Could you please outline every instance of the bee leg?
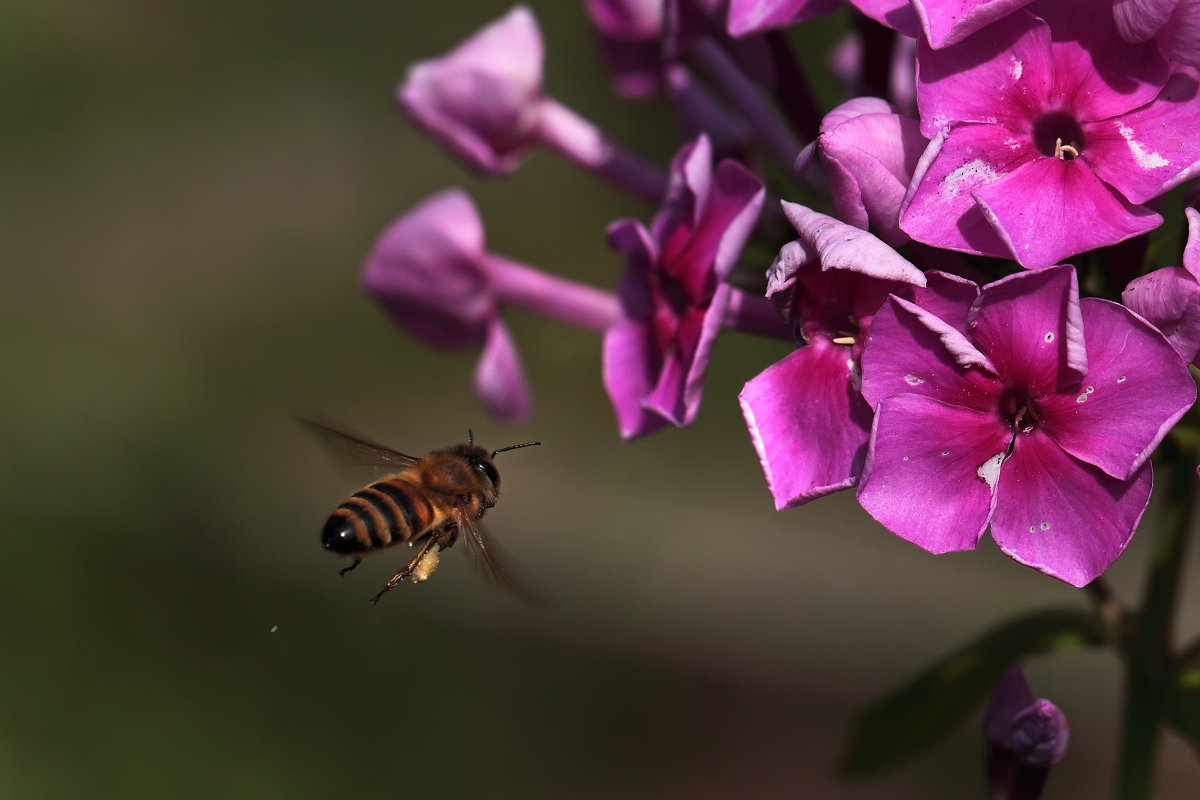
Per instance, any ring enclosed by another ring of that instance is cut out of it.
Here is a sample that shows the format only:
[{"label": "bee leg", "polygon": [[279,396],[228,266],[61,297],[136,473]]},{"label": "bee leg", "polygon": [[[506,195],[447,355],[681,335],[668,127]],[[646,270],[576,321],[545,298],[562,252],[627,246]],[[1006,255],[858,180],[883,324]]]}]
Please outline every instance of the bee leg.
[{"label": "bee leg", "polygon": [[416,555],[405,567],[395,574],[369,602],[373,606],[380,600],[383,595],[410,576],[425,557],[429,550],[437,544],[437,537],[430,537],[420,549]]},{"label": "bee leg", "polygon": [[339,576],[343,576],[350,571],[354,569],[361,563],[361,559],[356,558],[350,565],[340,570],[339,571]]}]

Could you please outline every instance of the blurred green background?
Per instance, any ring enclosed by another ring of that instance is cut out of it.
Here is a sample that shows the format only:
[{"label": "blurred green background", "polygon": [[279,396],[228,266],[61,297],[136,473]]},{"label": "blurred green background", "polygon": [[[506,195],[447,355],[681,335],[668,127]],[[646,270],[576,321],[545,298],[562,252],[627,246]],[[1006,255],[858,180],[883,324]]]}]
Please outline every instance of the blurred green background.
[{"label": "blurred green background", "polygon": [[[433,353],[391,328],[358,289],[358,266],[378,231],[415,202],[450,183],[466,187],[479,202],[495,252],[610,288],[623,266],[604,244],[603,227],[617,217],[652,213],[542,152],[509,180],[479,183],[399,119],[390,94],[409,62],[441,52],[508,9],[504,2],[180,2],[48,0],[1,5],[0,239],[4,257],[0,309],[0,496],[6,524],[0,594],[6,610],[0,676],[0,797],[27,798],[480,796],[918,798],[982,795],[980,716],[910,765],[869,783],[841,783],[832,770],[854,711],[938,655],[1022,609],[1084,603],[1078,592],[1016,565],[986,543],[977,553],[934,558],[879,529],[845,494],[793,512],[775,513],[735,403],[740,384],[785,353],[780,346],[728,335],[718,346],[699,423],[626,446],[619,442],[600,383],[598,338],[512,314],[539,408],[533,423],[507,430],[487,419],[469,391],[472,356]],[[400,587],[374,610],[365,603],[405,556],[382,554],[343,579],[317,540],[325,515],[355,487],[337,472],[290,417],[298,409],[415,452],[461,440],[469,426],[487,447],[538,437],[546,446],[504,460],[505,496],[487,523],[512,560],[556,601],[536,611],[494,592],[452,551],[429,584]],[[1120,672],[1111,654],[1078,654],[1030,663],[1033,690],[1063,705],[1073,723],[1071,752],[1051,778],[1049,797],[1109,795]],[[662,163],[678,144],[665,108],[620,104],[608,93],[580,3],[533,3],[548,41],[549,92]],[[1168,740],[1161,797],[1193,797],[1200,771],[1182,744]],[[1143,534],[1111,573],[1119,591],[1136,592],[1148,538]],[[1182,629],[1197,629],[1200,598],[1189,588]]]}]

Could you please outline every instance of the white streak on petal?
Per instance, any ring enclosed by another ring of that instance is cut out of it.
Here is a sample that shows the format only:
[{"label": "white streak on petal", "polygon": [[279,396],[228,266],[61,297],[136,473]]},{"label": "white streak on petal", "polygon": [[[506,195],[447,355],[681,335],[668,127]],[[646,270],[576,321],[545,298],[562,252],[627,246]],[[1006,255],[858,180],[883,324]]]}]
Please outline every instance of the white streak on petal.
[{"label": "white streak on petal", "polygon": [[995,491],[996,484],[1000,473],[1000,469],[1005,457],[1005,452],[1000,452],[983,463],[977,470],[977,476],[988,486],[991,491]]},{"label": "white streak on petal", "polygon": [[1148,170],[1167,166],[1170,162],[1157,152],[1147,150],[1141,142],[1136,139],[1134,130],[1118,120],[1116,124],[1119,132],[1124,138],[1135,160],[1141,168]]}]

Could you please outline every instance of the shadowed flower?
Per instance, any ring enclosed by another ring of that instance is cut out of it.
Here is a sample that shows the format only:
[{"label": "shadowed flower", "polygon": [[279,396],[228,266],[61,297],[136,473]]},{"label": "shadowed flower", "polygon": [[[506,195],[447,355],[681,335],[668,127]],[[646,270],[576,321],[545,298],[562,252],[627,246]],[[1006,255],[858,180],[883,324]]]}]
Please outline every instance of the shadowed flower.
[{"label": "shadowed flower", "polygon": [[399,104],[416,124],[473,169],[496,176],[514,171],[530,148],[540,143],[618,186],[650,202],[659,203],[666,183],[662,173],[619,147],[588,122],[543,93],[543,42],[535,17],[525,6],[517,6],[501,19],[493,23],[442,57],[413,64],[397,93]]},{"label": "shadowed flower", "polygon": [[730,0],[727,25],[729,33],[734,36],[742,36],[771,29],[784,27],[829,14],[836,10],[839,6],[838,0]]},{"label": "shadowed flower", "polygon": [[1200,359],[1200,211],[1190,207],[1185,209],[1189,225],[1189,238],[1182,257],[1183,266],[1162,268],[1130,282],[1122,294],[1122,302],[1131,309],[1144,317],[1160,330],[1184,360],[1193,363]]},{"label": "shadowed flower", "polygon": [[431,346],[451,349],[482,348],[474,379],[476,392],[490,413],[505,421],[526,419],[532,408],[532,398],[516,346],[500,315],[503,306],[515,306],[570,325],[601,332],[617,320],[617,302],[611,294],[539,271],[485,251],[482,220],[466,193],[451,188],[431,197],[398,219],[380,235],[364,266],[362,280],[365,288],[396,324]]},{"label": "shadowed flower", "polygon": [[1074,268],[1065,266],[1013,275],[984,287],[973,303],[945,303],[936,312],[893,296],[876,315],[862,356],[863,394],[876,413],[859,493],[860,505],[892,532],[934,553],[973,549],[989,525],[998,547],[1016,560],[1079,587],[1100,575],[1125,550],[1148,503],[1152,480],[1149,454],[1196,399],[1196,387],[1183,362],[1157,330],[1121,305],[1098,299],[1079,299]]},{"label": "shadowed flower", "polygon": [[1200,67],[1200,0],[1115,0],[1113,5],[1114,17],[1117,28],[1123,38],[1130,42],[1142,42],[1154,38],[1162,54],[1169,59],[1195,67]]},{"label": "shadowed flower", "polygon": [[935,50],[955,44],[991,23],[1028,4],[1031,0],[911,0],[926,42]]},{"label": "shadowed flower", "polygon": [[893,293],[911,296],[914,288],[926,285],[924,274],[870,234],[799,205],[784,202],[784,212],[801,237],[782,248],[768,272],[768,293],[803,345],[749,381],[738,396],[744,417],[777,509],[790,508],[855,484],[864,463],[872,413],[860,392],[858,359],[861,353],[863,337],[880,305]]},{"label": "shadowed flower", "polygon": [[614,91],[622,98],[644,98],[656,92],[663,86],[662,30],[664,9],[664,0],[584,0],[587,12],[598,35],[602,55],[612,77]]},{"label": "shadowed flower", "polygon": [[1019,10],[952,47],[934,51],[922,42],[918,52],[918,96],[923,134],[933,140],[921,161],[901,214],[900,227],[918,241],[964,252],[1013,258],[1030,269],[1046,266],[1089,249],[1113,244],[1158,227],[1162,217],[1141,205],[1188,178],[1200,159],[1200,140],[1187,133],[1200,127],[1200,86],[1193,73],[1178,69],[1173,75],[1152,44],[1130,45],[1118,36],[1106,7],[1089,0],[1060,0],[1029,5],[1044,18]]},{"label": "shadowed flower", "polygon": [[1062,761],[1069,743],[1069,727],[1065,714],[1053,703],[1045,699],[1035,700],[1019,666],[1012,666],[994,690],[985,715],[984,731],[987,742],[987,767],[989,786],[1008,800],[1036,800],[1040,797],[1050,767]]},{"label": "shadowed flower", "polygon": [[710,352],[719,331],[724,325],[761,327],[763,314],[775,317],[769,308],[755,310],[754,298],[735,291],[725,283],[750,234],[761,207],[764,191],[760,180],[736,162],[725,160],[713,169],[710,143],[703,135],[677,153],[671,168],[671,183],[665,203],[648,230],[635,220],[621,220],[610,226],[608,234],[611,247],[626,254],[626,271],[619,290],[623,318],[604,335],[604,382],[615,411],[621,436],[628,439],[647,434],[669,423],[682,426],[692,423],[698,411]]}]

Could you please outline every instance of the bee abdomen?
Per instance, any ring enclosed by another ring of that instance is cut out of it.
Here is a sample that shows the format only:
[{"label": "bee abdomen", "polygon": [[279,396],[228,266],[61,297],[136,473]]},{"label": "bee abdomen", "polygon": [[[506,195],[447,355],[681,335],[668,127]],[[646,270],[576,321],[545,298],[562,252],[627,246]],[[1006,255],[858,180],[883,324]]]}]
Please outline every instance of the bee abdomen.
[{"label": "bee abdomen", "polygon": [[390,478],[375,483],[357,492],[338,507],[328,520],[322,534],[324,548],[340,554],[352,554],[380,548],[410,540],[422,534],[433,523],[434,509],[416,486],[397,478]]}]

